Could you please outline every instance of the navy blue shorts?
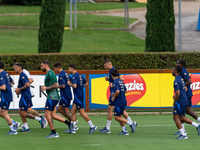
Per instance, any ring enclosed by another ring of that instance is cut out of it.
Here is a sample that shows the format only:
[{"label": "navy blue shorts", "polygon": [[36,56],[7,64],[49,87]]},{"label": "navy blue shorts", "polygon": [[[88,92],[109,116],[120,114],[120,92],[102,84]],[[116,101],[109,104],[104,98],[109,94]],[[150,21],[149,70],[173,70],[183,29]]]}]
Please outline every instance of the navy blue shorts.
[{"label": "navy blue shorts", "polygon": [[19,106],[21,109],[21,111],[27,111],[28,109],[29,108],[33,106],[32,101],[33,100],[25,100],[21,98],[19,102]]},{"label": "navy blue shorts", "polygon": [[174,107],[173,114],[178,114],[180,116],[185,116],[186,108],[188,106],[184,105],[181,105],[176,102]]},{"label": "navy blue shorts", "polygon": [[10,102],[0,102],[1,109],[8,110],[10,105]]},{"label": "navy blue shorts", "polygon": [[60,100],[55,100],[47,99],[45,105],[45,110],[54,111],[54,110],[57,105],[59,101]]},{"label": "navy blue shorts", "polygon": [[61,99],[59,103],[59,105],[61,105],[63,107],[68,107],[69,109],[71,100],[63,100]]},{"label": "navy blue shorts", "polygon": [[83,99],[80,99],[79,97],[79,99],[75,97],[74,96],[74,100],[73,103],[76,104],[78,110],[84,108],[84,104]]},{"label": "navy blue shorts", "polygon": [[110,96],[109,99],[109,105],[111,106],[115,106],[116,105],[114,101],[113,101],[110,99],[114,96]]},{"label": "navy blue shorts", "polygon": [[126,107],[123,107],[115,106],[114,111],[114,116],[119,116],[123,115],[125,108]]},{"label": "navy blue shorts", "polygon": [[191,107],[192,106],[192,102],[191,97],[188,97],[188,103],[187,107]]}]

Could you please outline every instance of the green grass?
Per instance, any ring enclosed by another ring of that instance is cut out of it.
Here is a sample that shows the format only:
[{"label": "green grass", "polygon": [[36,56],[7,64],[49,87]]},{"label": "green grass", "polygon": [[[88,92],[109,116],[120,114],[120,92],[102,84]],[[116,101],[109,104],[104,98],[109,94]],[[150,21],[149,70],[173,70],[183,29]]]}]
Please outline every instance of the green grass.
[{"label": "green grass", "polygon": [[[82,29],[78,29],[73,31],[65,30],[64,34],[63,45],[61,53],[78,53],[101,52],[143,52],[145,45],[145,41],[137,37],[133,34],[123,31],[98,30]],[[38,29],[0,29],[0,48],[1,46],[0,53],[3,54],[29,54],[33,54],[38,53]]]},{"label": "green grass", "polygon": [[[78,125],[79,129],[76,134],[72,135],[64,132],[65,129],[67,129],[67,125],[64,124],[57,121],[54,121],[56,132],[58,132],[60,137],[57,139],[47,139],[45,138],[50,132],[49,126],[45,129],[40,129],[40,125],[37,121],[28,119],[28,123],[31,130],[31,133],[18,133],[18,135],[12,135],[8,136],[3,134],[8,133],[9,128],[5,121],[0,117],[0,129],[1,149],[7,149],[12,150],[16,149],[25,150],[29,149],[30,150],[46,149],[50,150],[59,149],[75,149],[88,150],[93,149],[98,150],[107,149],[111,150],[122,149],[129,150],[129,149],[152,150],[167,150],[172,149],[176,150],[189,149],[196,149],[199,145],[199,138],[200,138],[197,134],[195,127],[188,125],[185,126],[189,137],[187,140],[176,140],[174,135],[172,134],[178,131],[175,125],[171,115],[131,115],[130,117],[138,122],[138,126],[134,134],[130,132],[130,128],[127,124],[127,129],[130,135],[128,136],[121,136],[117,135],[122,130],[118,123],[113,118],[111,126],[111,134],[101,134],[98,130],[102,128],[106,125],[107,116],[89,116],[92,121],[98,128],[96,132],[92,135],[88,135],[89,129],[88,124],[84,121],[85,120],[78,115]],[[21,122],[21,118],[12,116],[13,119]]]},{"label": "green grass", "polygon": [[[93,15],[77,14],[77,27],[80,28],[126,28],[126,26],[124,24],[124,18],[122,17],[103,16],[97,15]],[[0,26],[26,26],[35,27],[39,27],[39,15],[27,15],[25,16],[0,16]],[[69,14],[66,14],[65,17],[65,26],[68,27],[69,27],[70,22],[69,21]],[[130,24],[136,21],[137,19],[130,18]]]},{"label": "green grass", "polygon": [[[90,3],[77,3],[77,11],[87,11],[102,10],[119,9],[123,9],[124,7],[124,3],[98,3],[94,4]],[[0,14],[13,13],[40,13],[41,9],[41,6],[23,6],[7,5],[3,5],[5,6],[0,6]],[[130,2],[129,4],[129,8],[133,8],[146,7],[146,4],[142,3]],[[69,4],[67,1],[66,10],[67,11],[69,11]]]}]

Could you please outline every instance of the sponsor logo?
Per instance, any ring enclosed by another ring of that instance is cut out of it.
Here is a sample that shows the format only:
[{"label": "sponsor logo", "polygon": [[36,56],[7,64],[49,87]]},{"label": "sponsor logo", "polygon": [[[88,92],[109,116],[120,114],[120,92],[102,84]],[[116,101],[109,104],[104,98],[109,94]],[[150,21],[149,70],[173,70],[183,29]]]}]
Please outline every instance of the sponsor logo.
[{"label": "sponsor logo", "polygon": [[[126,87],[127,91],[126,96],[127,102],[127,106],[129,106],[140,99],[145,95],[146,91],[146,84],[143,78],[138,74],[133,74],[135,75],[125,75],[123,76],[124,80],[124,83]],[[110,87],[108,87],[107,92],[107,98],[109,101],[110,93]]]},{"label": "sponsor logo", "polygon": [[190,77],[191,75],[192,84],[190,86],[193,94],[192,101],[192,105],[198,105],[200,102],[200,74],[191,74]]}]

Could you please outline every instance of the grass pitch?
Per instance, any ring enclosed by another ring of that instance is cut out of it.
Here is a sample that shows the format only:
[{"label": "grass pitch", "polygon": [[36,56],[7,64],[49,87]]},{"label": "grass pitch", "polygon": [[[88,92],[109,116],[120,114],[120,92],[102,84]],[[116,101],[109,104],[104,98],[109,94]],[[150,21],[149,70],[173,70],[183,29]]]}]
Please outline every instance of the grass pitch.
[{"label": "grass pitch", "polygon": [[[76,134],[70,134],[63,132],[68,127],[64,124],[54,120],[54,123],[56,128],[56,132],[58,132],[60,137],[56,139],[48,139],[44,138],[50,133],[49,125],[46,129],[41,129],[40,125],[37,121],[28,119],[28,123],[31,130],[31,133],[18,133],[18,135],[5,135],[9,130],[9,128],[5,121],[1,117],[0,122],[0,138],[1,142],[0,149],[11,149],[29,150],[48,149],[52,150],[57,149],[76,149],[87,150],[93,149],[98,150],[107,149],[111,150],[122,149],[126,149],[155,150],[166,150],[173,149],[177,150],[192,149],[197,148],[199,145],[200,136],[197,135],[197,131],[194,126],[186,125],[186,129],[189,137],[187,140],[176,140],[176,136],[172,134],[178,131],[172,119],[172,114],[170,115],[131,115],[130,117],[138,122],[138,126],[135,133],[131,133],[130,127],[128,125],[127,128],[130,135],[126,136],[121,136],[117,135],[122,130],[119,124],[113,118],[111,126],[111,134],[101,134],[98,130],[104,127],[106,123],[107,116],[89,116],[92,121],[98,128],[96,132],[92,135],[88,135],[89,127],[87,123],[78,115],[78,124],[79,129]],[[21,121],[19,117],[12,117],[14,120]]]}]

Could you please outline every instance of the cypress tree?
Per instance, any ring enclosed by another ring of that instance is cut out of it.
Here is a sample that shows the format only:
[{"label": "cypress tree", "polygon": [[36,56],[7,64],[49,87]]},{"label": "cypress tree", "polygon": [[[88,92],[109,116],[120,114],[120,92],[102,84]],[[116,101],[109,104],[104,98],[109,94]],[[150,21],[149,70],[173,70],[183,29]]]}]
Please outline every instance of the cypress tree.
[{"label": "cypress tree", "polygon": [[40,25],[38,37],[39,41],[39,43],[38,47],[39,53],[57,53],[61,51],[63,41],[64,25],[65,16],[66,0],[42,0],[41,8],[40,21]]},{"label": "cypress tree", "polygon": [[173,0],[148,0],[147,6],[146,21],[147,19],[146,30],[146,44],[145,51],[148,52],[164,52],[171,51],[171,52],[175,51],[175,31],[174,26],[175,28],[175,22],[174,9]]}]

